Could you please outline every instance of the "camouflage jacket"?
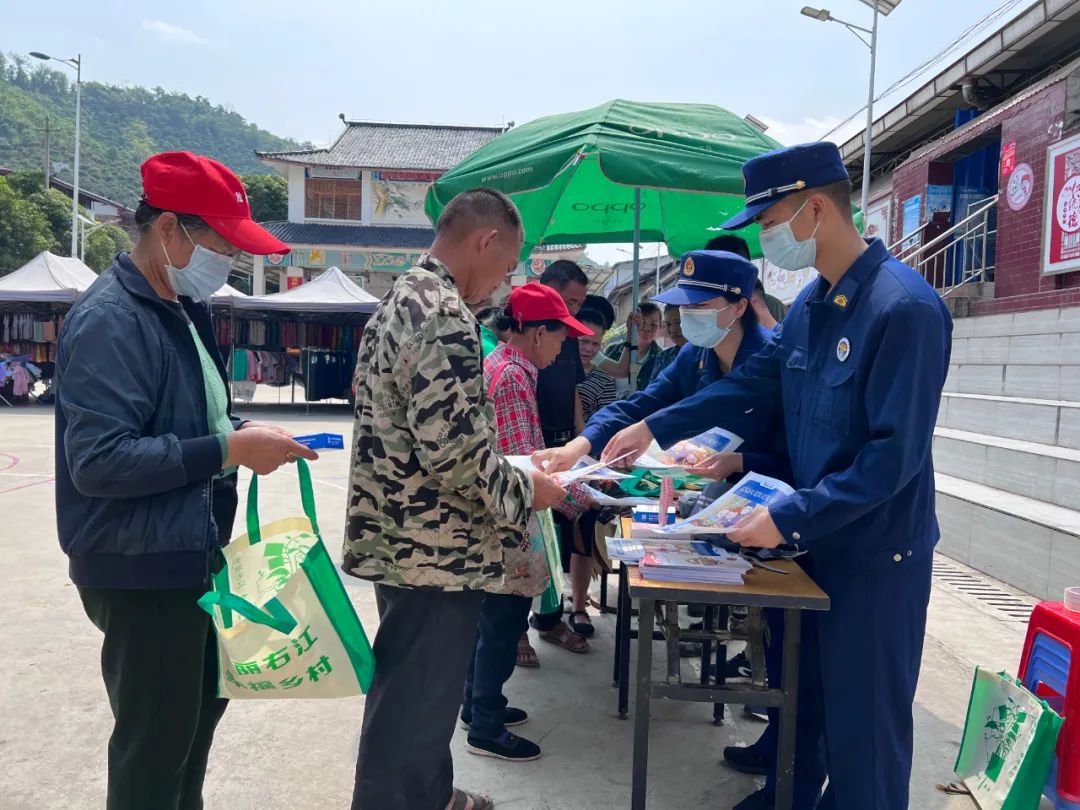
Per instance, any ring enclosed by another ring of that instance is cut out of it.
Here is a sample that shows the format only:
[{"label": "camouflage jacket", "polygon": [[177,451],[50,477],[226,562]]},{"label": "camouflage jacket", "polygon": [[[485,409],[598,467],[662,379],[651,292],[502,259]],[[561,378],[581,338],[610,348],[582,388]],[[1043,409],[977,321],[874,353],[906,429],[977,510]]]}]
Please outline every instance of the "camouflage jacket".
[{"label": "camouflage jacket", "polygon": [[359,349],[356,375],[357,399],[353,436],[343,569],[357,577],[399,586],[479,590],[503,579],[503,541],[526,542],[526,523],[532,498],[532,481],[498,454],[495,416],[484,389],[478,323],[463,302],[447,267],[427,255],[398,279],[369,322]]}]

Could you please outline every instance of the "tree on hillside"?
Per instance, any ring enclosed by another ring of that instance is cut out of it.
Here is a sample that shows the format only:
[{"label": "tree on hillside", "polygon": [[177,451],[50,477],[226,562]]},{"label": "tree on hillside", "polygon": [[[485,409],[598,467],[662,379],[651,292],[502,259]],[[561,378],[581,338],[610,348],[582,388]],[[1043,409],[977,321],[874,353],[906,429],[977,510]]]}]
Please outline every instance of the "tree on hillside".
[{"label": "tree on hillside", "polygon": [[281,220],[287,219],[287,207],[288,199],[287,180],[279,175],[245,175],[241,179],[245,186],[253,218],[258,222]]},{"label": "tree on hillside", "polygon": [[50,231],[48,219],[38,208],[24,199],[14,191],[4,178],[0,176],[0,274],[20,267],[40,252],[58,248]]},{"label": "tree on hillside", "polygon": [[100,228],[87,236],[85,252],[83,262],[96,272],[100,273],[109,267],[117,253],[123,251],[129,251],[132,247],[131,240],[123,229],[115,225],[110,224]]},{"label": "tree on hillside", "polygon": [[60,246],[70,246],[72,218],[72,201],[70,197],[55,189],[50,189],[47,193],[41,190],[37,190],[24,197],[26,201],[36,207],[47,219],[54,242]]}]

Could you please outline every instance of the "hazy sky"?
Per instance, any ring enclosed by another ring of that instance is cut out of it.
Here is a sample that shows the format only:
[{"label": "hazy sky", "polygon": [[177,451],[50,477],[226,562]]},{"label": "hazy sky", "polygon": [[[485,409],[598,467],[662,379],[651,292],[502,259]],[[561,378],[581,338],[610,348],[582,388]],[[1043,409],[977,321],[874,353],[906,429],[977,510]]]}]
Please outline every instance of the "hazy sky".
[{"label": "hazy sky", "polygon": [[[866,103],[869,50],[838,24],[818,22],[799,15],[804,0],[536,0],[422,0],[350,2],[326,0],[188,0],[179,4],[134,4],[117,0],[51,0],[47,3],[0,1],[4,6],[0,50],[23,53],[36,49],[63,56],[83,53],[85,79],[161,87],[207,97],[275,133],[324,145],[341,131],[338,112],[355,119],[494,125],[592,106],[615,97],[639,100],[706,102],[758,117],[770,125],[769,133],[785,144],[815,139]],[[878,89],[886,87],[1007,0],[906,0],[880,24]],[[837,17],[868,26],[872,11],[859,0],[826,0],[823,4]],[[919,81],[879,106],[883,110],[918,86]],[[1008,17],[1029,6],[1031,0],[1015,0]],[[840,133],[841,139],[861,127],[857,121]]]}]

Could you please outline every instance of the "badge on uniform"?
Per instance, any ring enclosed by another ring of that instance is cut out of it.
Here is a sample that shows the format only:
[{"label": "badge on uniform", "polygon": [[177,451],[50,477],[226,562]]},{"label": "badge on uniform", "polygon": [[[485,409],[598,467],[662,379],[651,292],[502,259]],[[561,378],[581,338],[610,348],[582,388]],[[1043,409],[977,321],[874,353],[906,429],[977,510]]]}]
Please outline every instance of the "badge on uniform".
[{"label": "badge on uniform", "polygon": [[845,362],[850,355],[851,347],[850,341],[846,337],[842,337],[838,342],[836,352],[837,359],[841,362]]},{"label": "badge on uniform", "polygon": [[695,271],[695,267],[694,263],[693,258],[689,257],[684,261],[683,275],[688,277],[693,275]]},{"label": "badge on uniform", "polygon": [[848,304],[848,299],[846,295],[842,294],[838,294],[833,300],[836,305],[841,308],[846,308]]}]

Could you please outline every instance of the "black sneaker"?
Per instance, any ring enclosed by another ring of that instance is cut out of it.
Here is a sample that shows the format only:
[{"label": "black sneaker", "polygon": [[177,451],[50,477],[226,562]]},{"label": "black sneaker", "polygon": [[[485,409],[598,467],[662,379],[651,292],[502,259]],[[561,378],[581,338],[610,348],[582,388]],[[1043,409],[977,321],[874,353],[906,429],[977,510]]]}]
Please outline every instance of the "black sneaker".
[{"label": "black sneaker", "polygon": [[746,747],[729,746],[724,749],[723,756],[728,765],[739,772],[754,775],[762,775],[767,774],[770,763],[757,746],[753,745]]},{"label": "black sneaker", "polygon": [[[528,721],[528,715],[526,711],[522,709],[513,707],[507,707],[504,712],[503,725],[508,728],[523,725]],[[467,731],[470,729],[471,720],[466,720],[463,716],[459,720],[460,727]]]},{"label": "black sneaker", "polygon": [[725,681],[729,683],[746,683],[751,681],[752,673],[752,669],[749,661],[744,653],[740,652],[726,662],[725,671]]},{"label": "black sneaker", "polygon": [[485,756],[513,762],[522,762],[533,761],[541,757],[541,750],[539,746],[529,740],[519,737],[512,732],[506,731],[494,740],[482,740],[470,736],[467,740],[466,751],[479,756]]}]

